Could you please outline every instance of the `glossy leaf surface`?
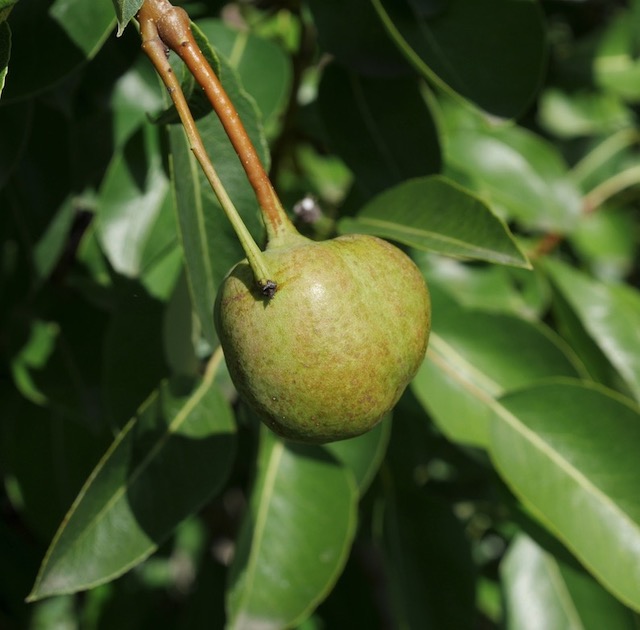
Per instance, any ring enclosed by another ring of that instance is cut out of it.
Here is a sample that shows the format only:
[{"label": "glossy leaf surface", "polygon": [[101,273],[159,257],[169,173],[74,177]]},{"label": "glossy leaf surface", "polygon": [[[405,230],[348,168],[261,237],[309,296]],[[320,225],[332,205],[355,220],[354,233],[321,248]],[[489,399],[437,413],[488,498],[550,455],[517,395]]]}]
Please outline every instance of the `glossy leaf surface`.
[{"label": "glossy leaf surface", "polygon": [[413,391],[441,429],[450,439],[479,446],[487,446],[491,419],[497,398],[509,391],[549,377],[558,376],[578,376],[577,368],[558,338],[543,326],[509,315],[462,308],[443,295],[441,291],[432,291],[434,314],[433,328],[426,360],[421,367],[412,384]]},{"label": "glossy leaf surface", "polygon": [[594,341],[618,371],[636,399],[640,400],[640,294],[631,287],[603,283],[591,279],[586,275],[562,263],[548,261],[545,267],[550,273],[552,279]]},{"label": "glossy leaf surface", "polygon": [[36,599],[54,594],[75,592],[101,584],[121,574],[150,555],[181,520],[198,509],[226,479],[233,455],[234,423],[229,408],[212,381],[213,373],[191,390],[182,383],[164,383],[146,402],[118,436],[87,481],[59,529],[46,556],[30,597]]},{"label": "glossy leaf surface", "polygon": [[339,223],[342,232],[371,234],[397,241],[406,245],[451,256],[477,259],[521,267],[528,267],[529,263],[518,247],[505,224],[479,199],[473,196],[453,182],[439,176],[431,176],[407,181],[378,195],[359,212],[356,218],[345,218]]},{"label": "glossy leaf surface", "polygon": [[231,582],[227,601],[228,627],[233,629],[248,628],[278,629],[299,623],[325,597],[343,569],[355,530],[357,491],[352,474],[322,448],[287,444],[263,428],[258,462],[258,470],[252,494],[250,510],[246,517],[231,571]]},{"label": "glossy leaf surface", "polygon": [[637,500],[637,489],[640,482],[640,466],[636,446],[640,437],[640,412],[628,401],[603,388],[570,381],[559,381],[531,387],[503,396],[491,422],[490,452],[498,470],[515,493],[537,518],[574,553],[579,560],[615,595],[629,606],[640,611],[640,510]]},{"label": "glossy leaf surface", "polygon": [[526,535],[520,535],[513,542],[501,566],[501,573],[505,586],[507,617],[506,627],[512,630],[563,630],[567,628],[581,628],[585,630],[596,630],[605,627],[615,630],[632,630],[635,626],[632,613],[615,599],[581,568],[562,561],[544,550]]}]

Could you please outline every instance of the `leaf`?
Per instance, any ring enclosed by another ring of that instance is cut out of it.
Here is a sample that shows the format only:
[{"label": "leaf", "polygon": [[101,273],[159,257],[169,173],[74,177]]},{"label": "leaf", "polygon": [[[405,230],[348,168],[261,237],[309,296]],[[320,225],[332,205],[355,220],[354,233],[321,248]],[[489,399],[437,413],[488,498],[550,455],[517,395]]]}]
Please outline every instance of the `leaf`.
[{"label": "leaf", "polygon": [[461,524],[444,502],[415,491],[412,495],[394,498],[386,496],[383,526],[383,551],[395,621],[394,627],[405,630],[430,627],[446,630],[455,630],[471,626],[475,589],[475,572],[472,561],[470,547]]},{"label": "leaf", "polygon": [[8,24],[4,20],[0,24],[0,96],[2,95],[8,70],[8,66],[11,53],[11,30]]},{"label": "leaf", "polygon": [[[0,121],[0,134],[2,138],[0,145],[0,189],[3,188],[22,158],[32,127],[34,109],[31,103],[18,103],[8,105],[3,103]],[[0,30],[3,28],[0,22]]]},{"label": "leaf", "polygon": [[104,373],[102,386],[106,411],[112,426],[122,427],[128,419],[132,417],[149,394],[168,373],[163,345],[163,326],[165,314],[165,304],[148,294],[140,283],[119,279],[113,312],[103,338],[104,350]]},{"label": "leaf", "polygon": [[[231,267],[245,257],[237,237],[189,148],[181,126],[171,125],[169,129],[172,164],[171,178],[174,185],[180,237],[194,306],[204,336],[211,345],[216,338],[212,315],[217,289]],[[248,183],[244,170],[219,121],[213,112],[197,121],[208,154],[223,184],[255,239],[262,243],[264,228],[253,190]],[[234,70],[221,58],[221,81],[239,113],[264,165],[268,169],[268,152],[259,117],[254,103],[242,88]]]},{"label": "leaf", "polygon": [[145,0],[112,0],[118,23],[117,37],[121,36],[126,26],[137,13]]},{"label": "leaf", "polygon": [[565,544],[594,576],[619,599],[636,610],[640,610],[640,506],[637,501],[637,492],[640,482],[640,465],[637,455],[637,445],[640,439],[640,412],[629,400],[599,386],[567,380],[557,380],[508,394],[501,399],[491,422],[490,454],[498,471],[527,508],[558,538]]},{"label": "leaf", "polygon": [[[328,132],[330,146],[346,163],[355,175],[356,184],[368,198],[406,179],[438,172],[441,165],[439,139],[430,109],[421,92],[421,85],[414,77],[372,77],[360,76],[333,64],[324,70],[319,90],[319,106],[324,126]],[[398,118],[397,109],[399,101],[403,107],[403,116]]]},{"label": "leaf", "polygon": [[97,54],[114,26],[113,10],[109,0],[54,0],[32,0],[28,2],[18,2],[14,7],[11,14],[12,43],[11,80],[7,82],[3,98],[9,100],[18,100],[38,93],[52,86]]},{"label": "leaf", "polygon": [[284,442],[262,428],[257,477],[252,493],[249,511],[245,518],[231,570],[227,604],[228,628],[246,630],[290,627],[303,620],[329,592],[345,565],[355,531],[358,492],[351,473],[343,467],[322,447],[301,446]]},{"label": "leaf", "polygon": [[88,59],[92,58],[98,51],[111,30],[114,20],[112,4],[107,0],[54,0],[48,13],[65,31],[69,37]]},{"label": "leaf", "polygon": [[137,415],[126,425],[90,476],[60,527],[46,555],[30,596],[30,601],[54,594],[69,593],[94,587],[122,574],[153,553],[181,520],[198,509],[224,482],[228,474],[234,451],[234,421],[229,407],[213,383],[214,369],[210,369],[204,379],[192,388],[181,382],[164,382],[141,407]]},{"label": "leaf", "polygon": [[380,194],[368,203],[355,218],[342,218],[339,227],[342,232],[371,234],[397,241],[406,245],[447,255],[484,260],[496,263],[529,268],[528,260],[519,249],[507,227],[483,202],[452,182],[440,176],[432,176],[407,181]]},{"label": "leaf", "polygon": [[136,134],[129,139],[122,152],[116,153],[105,178],[99,194],[99,209],[97,215],[97,233],[106,256],[116,271],[132,279],[140,276],[143,254],[150,233],[164,203],[169,199],[169,182],[164,173],[160,152],[157,128],[147,124]]},{"label": "leaf", "polygon": [[608,284],[594,280],[577,270],[558,261],[547,260],[543,268],[548,272],[552,281],[557,287],[591,337],[618,372],[637,400],[640,400],[640,294],[633,288],[622,285]]},{"label": "leaf", "polygon": [[361,497],[366,492],[384,459],[391,430],[392,415],[388,414],[382,421],[371,430],[364,434],[355,438],[330,443],[324,446],[327,450],[352,471],[358,485]]},{"label": "leaf", "polygon": [[432,290],[434,321],[426,360],[422,365],[412,383],[413,392],[447,437],[458,442],[484,447],[488,445],[490,424],[496,399],[507,392],[553,376],[575,376],[579,374],[575,361],[561,341],[553,332],[542,325],[510,315],[463,308],[443,296],[441,291]]},{"label": "leaf", "polygon": [[490,113],[504,117],[517,117],[532,100],[542,79],[546,58],[546,38],[542,12],[535,2],[515,2],[508,0],[486,0],[482,3],[467,1],[449,1],[425,4],[408,0],[370,0],[388,32],[407,59],[429,80],[472,101]]},{"label": "leaf", "polygon": [[[471,627],[474,613],[476,570],[473,565],[470,542],[460,521],[446,502],[435,494],[441,494],[426,479],[437,485],[433,475],[437,462],[453,468],[443,450],[450,447],[425,419],[418,406],[406,395],[400,400],[384,465],[379,475],[381,490],[376,495],[375,520],[373,526],[374,543],[382,555],[383,569],[388,586],[390,611],[393,616],[387,626],[404,630],[416,628],[458,629]],[[457,466],[455,475],[464,476]]]},{"label": "leaf", "polygon": [[452,296],[461,306],[508,313],[528,319],[538,319],[548,311],[550,291],[545,275],[535,268],[533,270],[497,265],[479,265],[425,252],[413,250],[412,257],[427,279],[430,287],[437,287]]},{"label": "leaf", "polygon": [[[317,28],[319,45],[323,51],[328,52],[337,59],[340,64],[360,74],[367,76],[390,76],[407,75],[411,69],[406,60],[388,36],[369,0],[310,0],[308,4],[312,13],[315,27]],[[335,19],[338,14],[341,19]]]},{"label": "leaf", "polygon": [[640,91],[637,86],[640,75],[640,61],[637,54],[638,39],[637,30],[640,23],[640,12],[632,5],[628,10],[620,10],[614,18],[607,25],[602,35],[593,64],[593,71],[596,84],[606,91],[615,94],[632,103],[637,103],[640,98]]},{"label": "leaf", "polygon": [[540,122],[545,130],[562,139],[593,135],[612,134],[621,128],[630,127],[632,123],[631,112],[622,102],[620,98],[610,93],[596,92],[589,93],[581,92],[577,94],[569,93],[556,88],[548,88],[540,97]]},{"label": "leaf", "polygon": [[449,110],[457,108],[446,105],[444,110],[447,129],[446,174],[459,180],[507,218],[515,219],[525,226],[547,231],[568,232],[574,229],[581,215],[582,200],[580,192],[568,177],[568,169],[557,148],[540,137],[520,127],[510,126],[491,127],[478,120],[467,120],[462,125],[458,114]]},{"label": "leaf", "polygon": [[527,536],[519,534],[511,545],[500,567],[501,579],[504,588],[507,620],[506,628],[514,630],[563,630],[570,628],[589,630],[599,630],[605,627],[612,630],[633,630],[635,626],[632,613],[600,586],[588,573],[561,560],[546,552]]}]

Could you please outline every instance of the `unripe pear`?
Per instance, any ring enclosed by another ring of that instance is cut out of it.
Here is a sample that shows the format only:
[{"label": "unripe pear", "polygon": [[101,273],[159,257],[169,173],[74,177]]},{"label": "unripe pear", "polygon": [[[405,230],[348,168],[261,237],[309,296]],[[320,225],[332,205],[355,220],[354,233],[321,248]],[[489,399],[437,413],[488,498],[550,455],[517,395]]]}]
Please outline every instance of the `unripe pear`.
[{"label": "unripe pear", "polygon": [[371,429],[392,409],[424,359],[430,330],[431,314],[429,295],[424,279],[411,259],[396,247],[376,237],[361,235],[346,235],[317,243],[298,234],[288,234],[285,238],[269,246],[262,255],[278,287],[272,297],[265,296],[256,283],[252,269],[245,259],[229,272],[218,293],[215,309],[215,323],[231,377],[238,391],[275,433],[295,441],[321,443],[355,437]]}]

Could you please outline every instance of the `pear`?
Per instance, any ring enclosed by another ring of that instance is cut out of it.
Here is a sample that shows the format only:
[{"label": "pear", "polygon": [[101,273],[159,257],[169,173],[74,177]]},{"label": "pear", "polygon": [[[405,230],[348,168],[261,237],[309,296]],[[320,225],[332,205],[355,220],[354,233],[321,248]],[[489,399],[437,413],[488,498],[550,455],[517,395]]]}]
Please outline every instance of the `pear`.
[{"label": "pear", "polygon": [[398,248],[379,238],[365,235],[344,235],[330,240],[317,242],[289,231],[285,237],[272,241],[262,255],[275,283],[275,291],[266,291],[257,284],[255,274],[247,260],[240,262],[228,273],[219,290],[214,311],[215,324],[231,377],[239,393],[271,429],[282,437],[301,442],[324,443],[358,436],[373,428],[394,406],[424,359],[430,330],[431,316],[429,293],[423,277],[411,259]]}]

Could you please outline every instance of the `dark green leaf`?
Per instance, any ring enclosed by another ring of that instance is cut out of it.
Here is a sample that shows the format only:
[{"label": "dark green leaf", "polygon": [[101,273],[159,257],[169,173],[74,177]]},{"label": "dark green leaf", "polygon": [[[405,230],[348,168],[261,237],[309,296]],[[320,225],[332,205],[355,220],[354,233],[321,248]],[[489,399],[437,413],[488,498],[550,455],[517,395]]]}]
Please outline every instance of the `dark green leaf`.
[{"label": "dark green leaf", "polygon": [[29,2],[18,2],[11,12],[12,48],[12,58],[10,79],[7,83],[3,97],[9,100],[20,99],[39,92],[55,84],[97,53],[115,24],[111,3],[107,0],[57,0],[52,4],[50,0],[33,0]]},{"label": "dark green leaf", "polygon": [[[367,198],[406,179],[438,172],[441,164],[438,134],[428,105],[421,91],[420,83],[414,77],[398,78],[364,77],[348,71],[333,63],[324,71],[319,90],[319,106],[332,150],[344,160],[356,177],[356,184]],[[402,103],[403,117],[397,116],[398,103]]]},{"label": "dark green leaf", "polygon": [[121,432],[89,478],[60,527],[47,553],[30,596],[31,601],[54,594],[75,592],[93,587],[120,575],[150,555],[182,519],[197,510],[225,482],[233,456],[234,426],[231,411],[213,383],[214,370],[210,369],[204,380],[192,388],[177,382],[163,383]]},{"label": "dark green leaf", "polygon": [[640,440],[640,412],[630,401],[604,388],[567,379],[531,387],[504,396],[494,408],[490,434],[490,453],[499,472],[527,508],[558,538],[566,545],[597,579],[618,598],[636,610],[640,610],[640,508],[637,499],[637,490],[640,484],[640,461],[637,456],[637,445]]},{"label": "dark green leaf", "polygon": [[355,531],[358,492],[352,474],[322,448],[295,445],[283,442],[263,428],[257,477],[252,494],[249,512],[246,516],[231,570],[231,581],[227,604],[229,629],[259,628],[276,630],[294,625],[304,619],[327,595],[344,567]]},{"label": "dark green leaf", "polygon": [[164,303],[150,296],[141,284],[131,281],[120,280],[117,286],[117,296],[114,310],[104,337],[104,377],[103,388],[107,414],[113,426],[122,427],[126,421],[134,415],[136,410],[157,386],[158,382],[168,374],[162,343],[163,335]]},{"label": "dark green leaf", "polygon": [[640,294],[631,287],[599,282],[565,264],[555,261],[547,260],[544,267],[549,273],[551,278],[573,310],[585,329],[618,372],[635,397],[640,401],[640,338],[638,334],[640,327]]},{"label": "dark green leaf", "polygon": [[505,224],[479,199],[449,180],[438,175],[407,181],[378,195],[359,212],[356,218],[345,218],[340,221],[341,232],[372,234],[393,240],[420,249],[428,250],[451,256],[470,258],[527,268],[530,264],[518,247]]},{"label": "dark green leaf", "polygon": [[516,117],[531,102],[542,79],[546,56],[546,41],[542,11],[535,2],[515,2],[508,0],[486,0],[482,3],[465,0],[452,0],[440,4],[441,10],[421,12],[418,3],[407,0],[371,0],[387,30],[405,56],[425,77],[441,86],[453,90],[493,114],[504,117]]},{"label": "dark green leaf", "polygon": [[567,628],[580,628],[586,630],[599,630],[605,627],[612,630],[632,630],[636,627],[632,613],[600,586],[588,573],[561,560],[546,552],[527,536],[519,535],[511,545],[501,565],[501,575],[505,593],[507,622],[506,627],[511,630],[536,630],[542,628],[549,630],[563,630]]},{"label": "dark green leaf", "polygon": [[388,36],[369,0],[311,0],[309,3],[318,32],[319,45],[325,51],[335,56],[340,63],[360,74],[368,76],[388,76],[407,75],[410,70],[409,64],[395,46]]}]

